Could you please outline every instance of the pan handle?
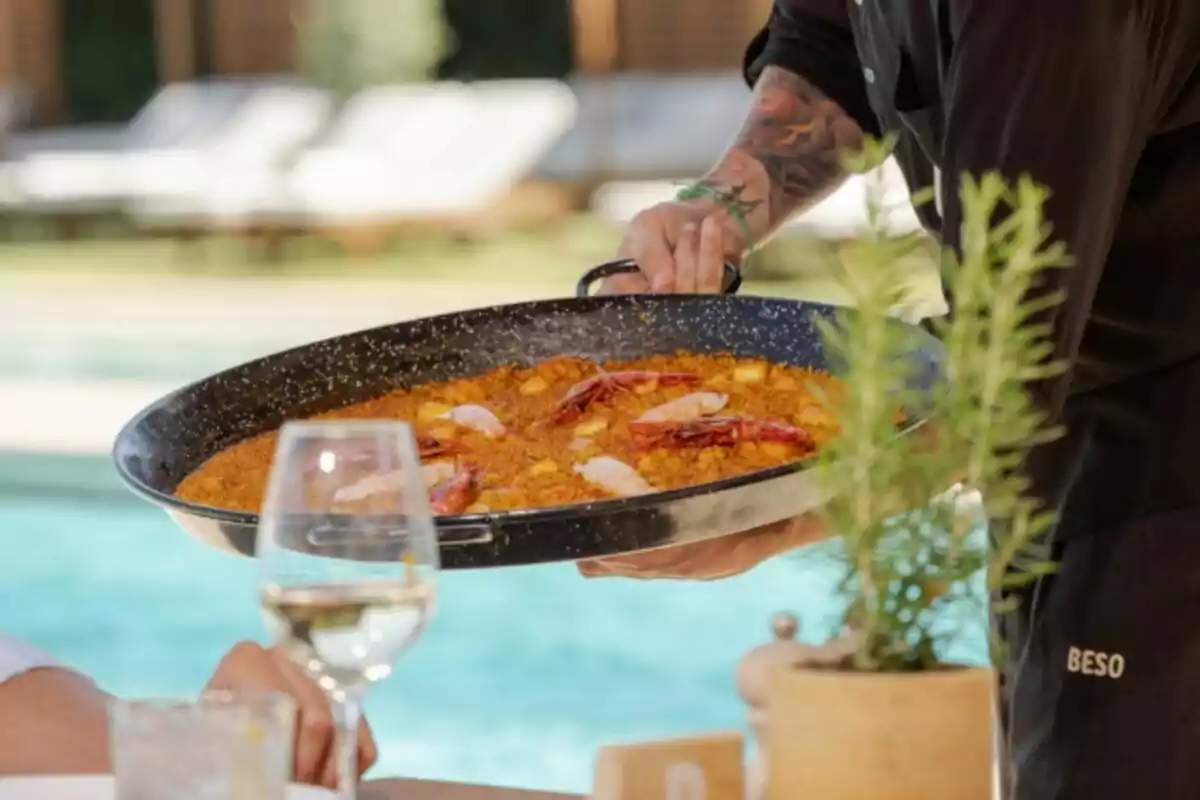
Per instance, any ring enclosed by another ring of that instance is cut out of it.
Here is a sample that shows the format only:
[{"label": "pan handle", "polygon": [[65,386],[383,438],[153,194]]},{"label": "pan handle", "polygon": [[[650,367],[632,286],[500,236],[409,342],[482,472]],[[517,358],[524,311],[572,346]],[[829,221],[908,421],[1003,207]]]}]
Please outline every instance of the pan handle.
[{"label": "pan handle", "polygon": [[[389,549],[385,546],[389,540],[370,537],[357,540],[345,537],[347,518],[330,516],[326,521],[304,531],[302,540],[291,548],[301,552],[311,552],[310,547],[327,549],[337,545],[340,557],[366,561],[379,560]],[[440,547],[487,544],[495,540],[495,535],[490,521],[443,522],[435,517],[435,531]],[[401,537],[404,529],[400,527],[392,536]],[[400,538],[390,540],[395,542]]]},{"label": "pan handle", "polygon": [[440,547],[489,544],[495,539],[491,522],[478,522],[448,523],[436,522],[436,531],[438,542]]},{"label": "pan handle", "polygon": [[[638,272],[638,268],[634,259],[622,259],[601,264],[587,271],[577,283],[575,292],[577,297],[589,297],[592,284],[605,278],[620,274],[629,274]],[[725,294],[736,294],[742,282],[742,276],[739,267],[731,262],[726,262],[724,266],[725,276]]]}]

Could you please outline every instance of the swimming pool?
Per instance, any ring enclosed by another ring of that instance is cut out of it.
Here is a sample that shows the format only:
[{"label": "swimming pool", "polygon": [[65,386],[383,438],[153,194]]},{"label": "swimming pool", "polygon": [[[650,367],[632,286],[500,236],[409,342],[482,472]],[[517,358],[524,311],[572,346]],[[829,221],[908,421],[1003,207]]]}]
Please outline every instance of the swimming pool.
[{"label": "swimming pool", "polygon": [[[663,735],[742,727],[743,710],[732,685],[732,668],[746,649],[764,641],[769,613],[784,607],[802,612],[804,638],[819,638],[832,624],[832,576],[818,559],[779,558],[746,575],[718,583],[689,583],[583,580],[569,565],[444,574],[437,613],[425,638],[404,657],[392,677],[370,694],[366,706],[382,751],[374,773],[497,783],[569,791],[588,791],[595,749],[602,744]],[[118,694],[147,696],[196,692],[223,651],[238,638],[262,638],[251,562],[208,549],[181,534],[164,514],[126,494],[103,457],[0,456],[0,628],[37,644],[95,676],[102,686]],[[977,655],[983,643],[972,643],[966,655]]]}]

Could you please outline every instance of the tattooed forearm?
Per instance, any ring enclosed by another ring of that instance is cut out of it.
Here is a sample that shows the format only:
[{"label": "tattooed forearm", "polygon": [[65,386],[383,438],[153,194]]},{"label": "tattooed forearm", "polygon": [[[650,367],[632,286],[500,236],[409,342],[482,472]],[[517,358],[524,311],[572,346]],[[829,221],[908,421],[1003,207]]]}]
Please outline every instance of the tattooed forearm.
[{"label": "tattooed forearm", "polygon": [[778,67],[768,67],[759,79],[754,92],[752,106],[745,124],[723,159],[706,177],[706,183],[715,191],[723,191],[743,209],[757,240],[766,235],[796,211],[819,200],[838,185],[845,176],[840,157],[842,151],[862,148],[863,134],[857,123],[834,102],[802,77]]},{"label": "tattooed forearm", "polygon": [[735,143],[735,148],[742,149],[765,167],[770,184],[768,199],[770,215],[774,221],[780,220],[808,201],[815,200],[840,183],[845,174],[840,161],[842,150],[862,148],[863,135],[861,129],[838,105],[801,77],[777,67],[769,67],[763,73],[756,87],[751,112]]}]

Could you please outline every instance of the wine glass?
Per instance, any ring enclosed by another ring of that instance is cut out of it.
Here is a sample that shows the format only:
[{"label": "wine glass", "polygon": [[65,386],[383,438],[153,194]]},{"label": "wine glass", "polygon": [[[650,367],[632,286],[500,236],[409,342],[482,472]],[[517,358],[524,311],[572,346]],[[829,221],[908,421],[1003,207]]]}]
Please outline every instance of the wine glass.
[{"label": "wine glass", "polygon": [[357,780],[356,741],[362,694],[370,683],[387,678],[398,655],[419,637],[432,611],[439,560],[435,529],[412,430],[406,423],[387,421],[290,422],[281,429],[257,536],[260,598],[269,634],[329,695],[336,725],[339,796],[345,800],[354,799]]}]

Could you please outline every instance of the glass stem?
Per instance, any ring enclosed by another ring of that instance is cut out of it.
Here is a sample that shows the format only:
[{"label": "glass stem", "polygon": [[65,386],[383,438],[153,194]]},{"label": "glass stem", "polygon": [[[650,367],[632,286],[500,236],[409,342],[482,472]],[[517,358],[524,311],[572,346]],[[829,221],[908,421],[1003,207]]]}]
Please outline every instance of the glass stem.
[{"label": "glass stem", "polygon": [[339,688],[330,692],[331,705],[336,737],[335,744],[338,781],[338,800],[355,800],[358,780],[357,734],[361,712],[361,701],[359,692],[352,688]]}]

